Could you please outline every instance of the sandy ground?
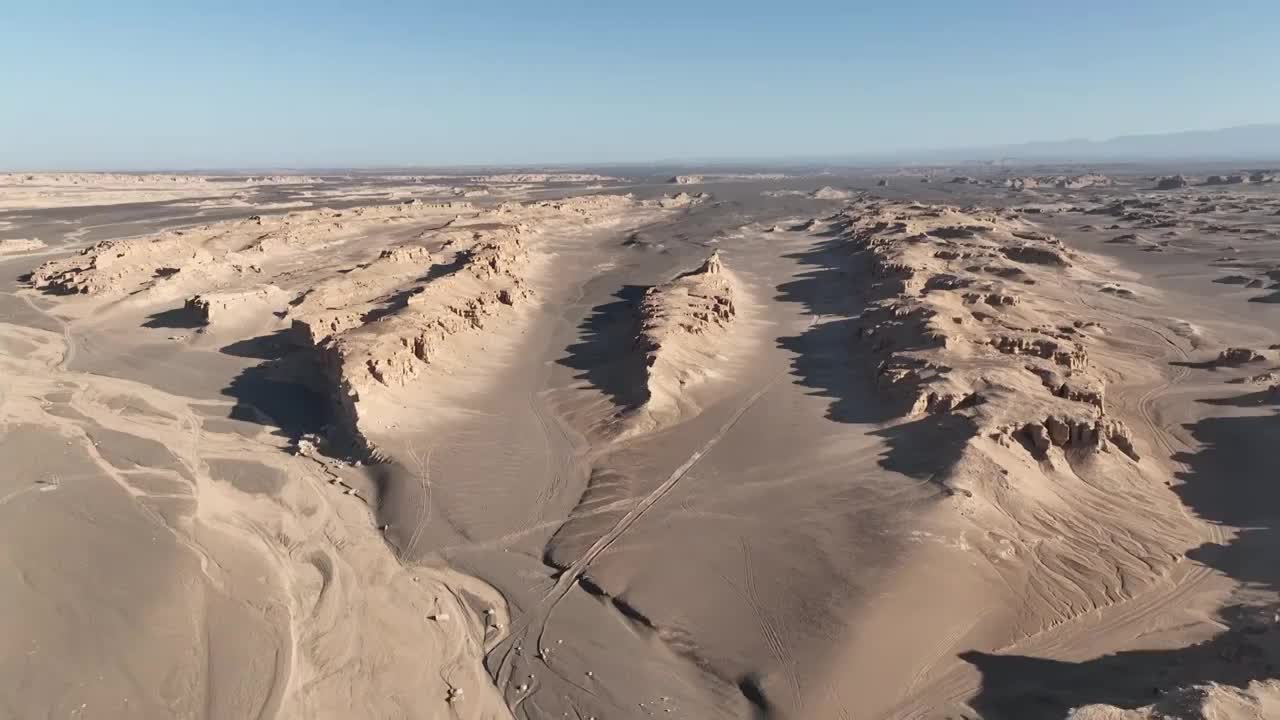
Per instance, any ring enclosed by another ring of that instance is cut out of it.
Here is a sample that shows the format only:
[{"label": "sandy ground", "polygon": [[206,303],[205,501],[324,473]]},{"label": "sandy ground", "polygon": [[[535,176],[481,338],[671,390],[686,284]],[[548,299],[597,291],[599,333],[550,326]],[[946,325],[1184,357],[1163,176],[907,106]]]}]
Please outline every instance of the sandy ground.
[{"label": "sandy ground", "polygon": [[1195,170],[1173,190],[1154,189],[1178,168],[1113,174],[1066,167],[981,177],[936,167],[868,173],[531,173],[317,177],[8,176],[0,185],[0,446],[5,658],[0,677],[0,713],[16,717],[1039,718],[1270,717],[1280,701],[1280,604],[1272,562],[1280,415],[1280,186],[1237,169]]}]

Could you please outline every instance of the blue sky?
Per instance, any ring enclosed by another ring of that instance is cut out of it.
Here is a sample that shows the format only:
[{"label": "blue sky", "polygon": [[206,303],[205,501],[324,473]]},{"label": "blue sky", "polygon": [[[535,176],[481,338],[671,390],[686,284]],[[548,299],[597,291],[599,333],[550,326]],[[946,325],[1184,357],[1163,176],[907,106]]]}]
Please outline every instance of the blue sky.
[{"label": "blue sky", "polygon": [[1207,128],[1280,121],[1280,2],[1261,0],[1212,3],[1177,0],[896,0],[827,2],[508,1],[414,2],[169,1],[0,2],[0,166],[12,169],[250,167],[577,163],[663,160],[809,157]]}]

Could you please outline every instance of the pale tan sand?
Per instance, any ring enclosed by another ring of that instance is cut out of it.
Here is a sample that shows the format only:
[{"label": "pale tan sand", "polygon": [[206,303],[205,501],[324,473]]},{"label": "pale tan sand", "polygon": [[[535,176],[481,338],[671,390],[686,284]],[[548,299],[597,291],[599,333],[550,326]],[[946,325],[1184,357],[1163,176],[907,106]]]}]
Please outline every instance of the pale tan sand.
[{"label": "pale tan sand", "polygon": [[0,173],[0,210],[158,202],[226,195],[266,186],[323,183],[321,178],[297,175],[289,175],[223,179],[192,175],[131,174],[114,173]]},{"label": "pale tan sand", "polygon": [[[1269,185],[1154,191],[1148,177],[1049,168],[928,184],[849,175],[816,192],[812,180],[702,176],[697,195],[631,184],[632,195],[588,190],[615,178],[590,173],[356,178],[200,196],[201,178],[50,178],[25,210],[0,215],[6,237],[41,237],[0,260],[0,466],[16,468],[4,481],[4,637],[12,639],[0,676],[0,714],[122,717],[1043,718],[1267,717],[1275,713],[1280,577],[1273,571],[1280,371],[1280,198]],[[77,205],[94,196],[144,204],[105,215]]]},{"label": "pale tan sand", "polygon": [[[493,717],[507,714],[479,661],[507,624],[506,603],[487,585],[447,570],[401,565],[389,551],[368,506],[378,494],[349,464],[317,455],[306,438],[290,450],[285,439],[213,422],[209,410],[272,423],[252,404],[237,411],[217,391],[169,366],[157,348],[134,350],[151,334],[168,331],[185,363],[223,383],[208,351],[245,342],[244,356],[262,357],[274,332],[292,336],[323,370],[286,379],[315,385],[352,414],[340,416],[335,443],[365,438],[348,389],[359,387],[372,403],[384,386],[406,407],[430,401],[432,382],[406,362],[440,373],[468,362],[449,337],[472,331],[480,341],[494,332],[476,321],[485,314],[497,330],[519,322],[498,311],[535,301],[523,284],[547,266],[539,238],[637,222],[694,202],[684,195],[650,202],[611,196],[477,208],[457,202],[298,212],[228,221],[95,244],[37,267],[28,280],[36,290],[59,297],[55,332],[5,325],[5,420],[16,429],[5,436],[15,446],[90,446],[91,470],[43,470],[53,480],[25,477],[6,502],[67,498],[65,482],[102,475],[115,483],[89,485],[142,513],[120,519],[118,560],[100,562],[103,574],[132,554],[130,531],[146,544],[169,537],[166,559],[137,558],[136,573],[161,572],[186,590],[159,592],[182,624],[144,641],[103,639],[98,656],[69,641],[6,675],[15,689],[37,673],[52,677],[78,654],[77,667],[110,666],[130,680],[102,678],[102,694],[68,693],[58,682],[11,707],[22,716],[44,710],[58,693],[104,712],[136,716],[425,717]],[[41,597],[92,589],[74,572],[65,587],[12,597],[11,618],[23,617]],[[432,350],[400,360],[390,344],[431,331]],[[84,607],[86,622],[135,602],[127,591]],[[37,644],[58,633],[89,633],[51,620],[48,626],[28,624],[21,636]],[[50,561],[15,536],[16,561],[24,570]],[[353,375],[381,356],[400,374]],[[218,607],[183,617],[184,609],[215,591]],[[49,551],[85,540],[70,531],[49,543]],[[12,301],[43,305],[39,297],[24,293]],[[126,418],[110,408],[120,404],[137,410]],[[352,333],[368,321],[379,332]],[[137,628],[126,619],[118,633]]]}]

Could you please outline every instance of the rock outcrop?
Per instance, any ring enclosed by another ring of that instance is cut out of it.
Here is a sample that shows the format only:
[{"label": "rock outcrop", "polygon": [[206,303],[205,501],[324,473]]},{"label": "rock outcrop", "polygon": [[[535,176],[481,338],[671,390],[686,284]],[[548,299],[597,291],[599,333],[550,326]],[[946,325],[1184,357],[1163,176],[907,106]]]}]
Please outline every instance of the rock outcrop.
[{"label": "rock outcrop", "polygon": [[[640,408],[632,414],[644,428],[672,422],[685,412],[694,410],[687,390],[724,371],[722,353],[731,329],[736,325],[739,314],[739,283],[724,265],[717,251],[697,268],[682,274],[666,283],[648,288],[637,308],[638,326],[633,348],[644,356],[645,398]],[[633,421],[627,429],[637,429],[637,421]]]},{"label": "rock outcrop", "polygon": [[13,238],[9,239],[0,239],[0,255],[21,254],[40,250],[46,247],[45,243],[35,238]]},{"label": "rock outcrop", "polygon": [[[1035,588],[1028,602],[1047,605],[1036,612],[1066,616],[1108,604],[1162,578],[1181,551],[1197,538],[1191,521],[1181,525],[1136,521],[1130,509],[1099,511],[1118,496],[1160,508],[1159,517],[1181,517],[1177,498],[1156,478],[1130,423],[1106,402],[1107,377],[1127,371],[1107,365],[1120,356],[1105,349],[1106,333],[1077,297],[1106,283],[1089,260],[1013,212],[861,198],[836,216],[814,223],[811,231],[837,235],[826,256],[849,258],[835,277],[847,277],[865,309],[852,319],[851,360],[870,372],[884,399],[892,447],[890,466],[919,474],[947,489],[962,517],[973,518],[983,535],[1003,538],[983,549],[1008,576]],[[1100,549],[1088,537],[1126,537],[1134,543]],[[1124,580],[1102,589],[1094,575],[1100,566]],[[1093,566],[1075,566],[1070,558],[1085,552],[1100,558]],[[920,462],[893,461],[919,452]],[[1008,563],[1015,555],[1027,561],[1021,566]]]},{"label": "rock outcrop", "polygon": [[1157,190],[1168,190],[1184,188],[1190,185],[1190,181],[1185,176],[1179,175],[1161,177],[1157,182],[1156,187]]},{"label": "rock outcrop", "polygon": [[861,317],[859,338],[877,359],[881,385],[903,395],[902,405],[909,415],[948,412],[960,407],[984,406],[977,414],[989,418],[988,430],[1040,438],[1039,426],[1053,446],[1068,450],[1120,448],[1127,455],[1137,455],[1121,420],[1105,416],[1103,379],[1091,370],[1082,327],[1046,324],[1053,317],[1042,308],[1025,304],[1029,267],[1061,272],[1073,266],[1069,252],[1052,236],[1032,228],[1014,216],[896,202],[863,201],[840,215],[849,242],[863,253],[873,278],[869,308]]},{"label": "rock outcrop", "polygon": [[198,324],[205,326],[214,326],[237,323],[260,318],[282,310],[292,298],[291,294],[271,284],[254,290],[239,290],[201,294],[187,299],[183,307]]},{"label": "rock outcrop", "polygon": [[1234,366],[1263,361],[1266,357],[1258,352],[1248,348],[1236,347],[1231,347],[1220,352],[1216,359],[1217,364],[1222,365]]},{"label": "rock outcrop", "polygon": [[854,196],[853,191],[839,189],[829,186],[824,186],[811,193],[810,197],[821,200],[845,200]]}]

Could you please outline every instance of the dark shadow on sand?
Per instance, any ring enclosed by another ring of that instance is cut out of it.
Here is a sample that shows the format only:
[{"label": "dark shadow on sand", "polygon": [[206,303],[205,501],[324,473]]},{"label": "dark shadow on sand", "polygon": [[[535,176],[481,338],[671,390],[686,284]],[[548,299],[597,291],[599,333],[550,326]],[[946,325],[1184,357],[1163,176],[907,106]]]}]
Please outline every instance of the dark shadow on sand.
[{"label": "dark shadow on sand", "polygon": [[598,389],[622,410],[634,409],[648,400],[644,355],[634,348],[638,327],[637,307],[647,289],[642,285],[626,285],[612,296],[611,300],[592,308],[591,312],[579,325],[579,341],[567,348],[567,356],[557,360],[559,364],[579,372],[573,378],[585,381]]},{"label": "dark shadow on sand", "polygon": [[1172,651],[1160,650],[1123,652],[1080,663],[1019,656],[1006,656],[975,652],[962,653],[960,657],[976,667],[983,675],[983,691],[971,704],[987,720],[1064,720],[1073,708],[1100,703],[1131,709],[1159,702],[1167,690],[1211,682],[1245,688],[1251,681],[1276,676],[1278,670],[1265,647],[1275,644],[1278,633],[1271,618],[1275,609],[1232,607],[1223,617],[1233,628],[1206,642]]},{"label": "dark shadow on sand", "polygon": [[793,354],[791,373],[796,383],[811,390],[810,395],[831,399],[826,418],[841,423],[873,423],[889,419],[878,400],[867,358],[859,356],[856,333],[860,322],[854,317],[864,306],[860,269],[864,261],[845,240],[826,233],[825,238],[806,251],[786,256],[809,268],[795,279],[778,286],[775,299],[781,302],[799,303],[814,321],[802,334],[776,338],[777,346]]},{"label": "dark shadow on sand", "polygon": [[296,348],[288,342],[289,330],[280,330],[270,334],[234,342],[219,349],[224,354],[247,358],[265,360],[279,360]]},{"label": "dark shadow on sand", "polygon": [[[858,332],[868,321],[867,312],[884,312],[869,305],[883,289],[871,271],[868,254],[846,239],[825,232],[816,236],[826,238],[807,251],[786,256],[812,268],[792,281],[778,285],[776,301],[800,303],[813,318],[813,323],[799,335],[776,338],[777,346],[794,354],[791,373],[798,385],[812,389],[812,395],[831,399],[826,418],[841,423],[884,423],[900,417],[907,409],[899,406],[902,400],[887,396],[876,384],[876,368],[880,358]],[[908,423],[909,429],[896,436],[905,445],[912,441],[910,433],[945,434],[948,428],[923,423]],[[895,349],[908,351],[914,347],[902,344]],[[927,333],[916,333],[914,337],[927,338]],[[910,333],[898,333],[902,338],[913,337]]]},{"label": "dark shadow on sand", "polygon": [[[1218,615],[1227,630],[1207,641],[1179,649],[1122,652],[1083,662],[1064,662],[1024,656],[969,652],[959,656],[982,673],[982,686],[970,703],[987,720],[1061,720],[1073,708],[1100,702],[1128,709],[1157,704],[1168,690],[1212,682],[1243,689],[1252,681],[1280,677],[1280,617],[1275,606],[1238,604],[1223,609]],[[1280,473],[1280,407],[1280,398],[1259,407],[1253,392],[1232,398],[1199,402],[1218,406],[1260,408],[1263,412],[1206,418],[1185,427],[1202,447],[1198,452],[1176,454],[1173,459],[1187,468],[1176,476],[1185,483],[1173,488],[1188,508],[1209,522],[1249,528],[1225,545],[1205,544],[1188,553],[1188,557],[1225,574],[1251,589],[1280,591]]]},{"label": "dark shadow on sand", "polygon": [[148,328],[189,329],[200,328],[204,325],[195,314],[184,307],[153,313],[142,326]]},{"label": "dark shadow on sand", "polygon": [[324,395],[306,383],[318,377],[318,369],[307,352],[298,350],[284,339],[286,331],[278,331],[272,334],[237,342],[222,348],[224,354],[263,360],[260,364],[247,368],[238,375],[221,393],[236,400],[228,416],[232,419],[275,427],[284,437],[297,438],[310,433],[322,433],[328,420],[329,406]]},{"label": "dark shadow on sand", "polygon": [[1250,298],[1249,302],[1271,304],[1280,304],[1280,285],[1269,287],[1270,294],[1256,297]]},{"label": "dark shadow on sand", "polygon": [[[889,449],[880,459],[879,464],[886,469],[920,480],[933,481],[938,473],[955,466],[969,442],[977,433],[977,428],[972,419],[963,415],[950,413],[924,415],[918,419],[898,424],[871,433],[885,439]],[[922,453],[922,448],[929,449]]]}]

